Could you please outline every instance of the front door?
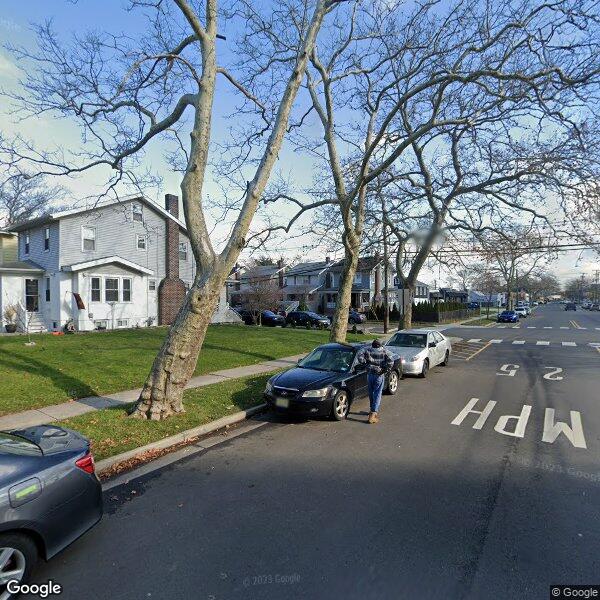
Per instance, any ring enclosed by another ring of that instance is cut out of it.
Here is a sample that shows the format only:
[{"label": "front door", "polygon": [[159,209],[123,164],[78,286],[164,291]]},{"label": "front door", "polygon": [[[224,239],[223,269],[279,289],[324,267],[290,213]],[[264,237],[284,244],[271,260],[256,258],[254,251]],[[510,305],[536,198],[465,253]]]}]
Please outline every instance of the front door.
[{"label": "front door", "polygon": [[26,308],[27,312],[39,312],[39,281],[36,279],[25,279],[25,290]]}]

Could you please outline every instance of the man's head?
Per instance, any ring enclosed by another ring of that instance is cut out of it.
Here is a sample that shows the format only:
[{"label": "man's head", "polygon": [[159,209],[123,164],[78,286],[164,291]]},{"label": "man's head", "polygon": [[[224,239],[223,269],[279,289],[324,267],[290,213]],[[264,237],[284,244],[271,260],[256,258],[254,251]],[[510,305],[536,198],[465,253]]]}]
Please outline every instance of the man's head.
[{"label": "man's head", "polygon": [[376,339],[377,340],[373,340],[372,345],[373,348],[379,348],[381,347],[381,343],[380,341]]}]

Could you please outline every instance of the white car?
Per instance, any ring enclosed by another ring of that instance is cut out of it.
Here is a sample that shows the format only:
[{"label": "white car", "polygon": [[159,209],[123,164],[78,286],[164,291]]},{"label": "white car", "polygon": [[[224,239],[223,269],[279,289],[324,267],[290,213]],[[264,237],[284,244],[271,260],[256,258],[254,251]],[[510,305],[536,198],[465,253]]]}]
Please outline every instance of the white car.
[{"label": "white car", "polygon": [[425,378],[429,369],[437,365],[448,365],[452,350],[450,341],[439,331],[428,329],[411,329],[397,332],[384,345],[394,354],[400,356],[403,360],[403,374],[416,375]]},{"label": "white car", "polygon": [[528,316],[529,312],[526,306],[520,306],[515,309],[515,311],[519,316],[520,318],[524,318]]}]

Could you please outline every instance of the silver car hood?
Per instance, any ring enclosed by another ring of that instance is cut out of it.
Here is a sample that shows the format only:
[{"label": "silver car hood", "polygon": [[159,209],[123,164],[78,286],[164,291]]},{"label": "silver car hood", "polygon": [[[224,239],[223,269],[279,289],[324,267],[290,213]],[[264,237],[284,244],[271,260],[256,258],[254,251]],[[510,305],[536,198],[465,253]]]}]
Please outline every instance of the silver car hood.
[{"label": "silver car hood", "polygon": [[406,360],[410,359],[421,353],[425,356],[427,352],[427,348],[415,348],[409,347],[389,346],[385,346],[390,352],[399,356]]}]

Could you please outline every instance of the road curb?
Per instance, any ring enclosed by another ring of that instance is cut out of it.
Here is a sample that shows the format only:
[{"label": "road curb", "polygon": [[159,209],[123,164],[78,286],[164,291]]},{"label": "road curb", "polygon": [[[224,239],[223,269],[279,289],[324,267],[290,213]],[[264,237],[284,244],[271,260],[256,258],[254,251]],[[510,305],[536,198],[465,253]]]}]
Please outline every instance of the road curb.
[{"label": "road curb", "polygon": [[254,415],[265,410],[267,406],[266,402],[236,413],[162,439],[117,455],[101,460],[96,463],[96,472],[100,476],[119,463],[125,462],[151,451],[167,450],[174,446],[179,446],[188,442],[195,440],[201,436],[212,433],[229,425],[241,422]]}]

